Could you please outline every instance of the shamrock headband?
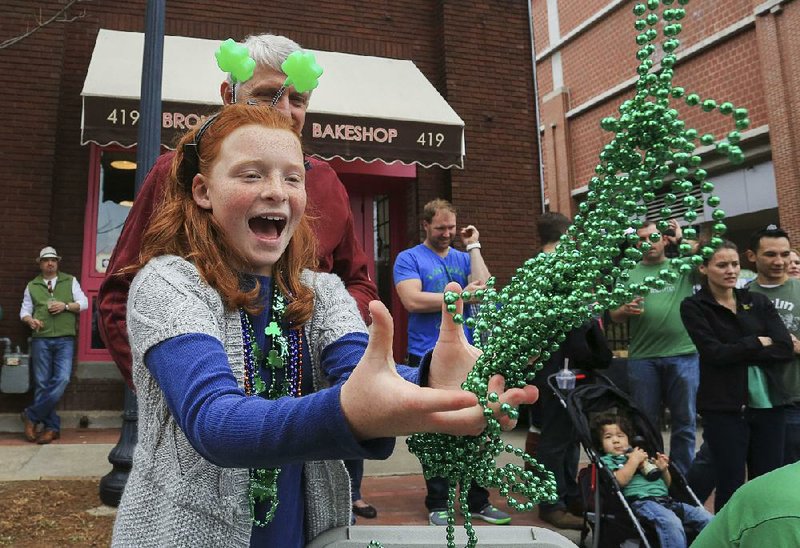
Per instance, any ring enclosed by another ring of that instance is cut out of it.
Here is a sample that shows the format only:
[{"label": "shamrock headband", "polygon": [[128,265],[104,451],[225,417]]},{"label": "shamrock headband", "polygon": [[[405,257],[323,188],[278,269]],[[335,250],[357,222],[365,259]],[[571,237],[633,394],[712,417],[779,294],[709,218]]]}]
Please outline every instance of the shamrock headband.
[{"label": "shamrock headband", "polygon": [[[286,78],[282,86],[276,93],[271,102],[271,106],[275,106],[285,91],[290,86],[294,86],[297,91],[301,93],[315,89],[318,85],[318,79],[323,73],[322,67],[317,64],[314,56],[311,52],[293,51],[281,65],[281,70],[286,74]],[[228,72],[233,83],[243,83],[251,79],[255,71],[256,63],[250,55],[247,47],[238,43],[229,38],[223,42],[215,53],[218,66],[223,72]],[[216,118],[216,114],[207,118],[196,134],[191,143],[186,143],[183,147],[184,157],[178,170],[178,177],[187,188],[191,188],[191,182],[193,178],[199,171],[199,146],[203,135]],[[231,89],[235,103],[235,87]]]},{"label": "shamrock headband", "polygon": [[[281,69],[287,77],[273,100],[272,105],[274,106],[288,87],[293,85],[298,92],[303,93],[315,89],[318,85],[318,80],[324,69],[317,63],[313,53],[298,50],[291,53],[281,65]],[[251,79],[255,71],[256,63],[250,55],[247,47],[236,42],[229,38],[223,42],[215,54],[218,66],[224,72],[228,72],[233,83],[243,83]]]}]

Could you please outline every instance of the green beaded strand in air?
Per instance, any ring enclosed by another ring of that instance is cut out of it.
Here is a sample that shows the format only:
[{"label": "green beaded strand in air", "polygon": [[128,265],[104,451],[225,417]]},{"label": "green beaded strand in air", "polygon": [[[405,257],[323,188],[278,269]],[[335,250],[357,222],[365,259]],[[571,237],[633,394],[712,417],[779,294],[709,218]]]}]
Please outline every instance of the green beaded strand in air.
[{"label": "green beaded strand in air", "polygon": [[[507,387],[524,387],[571,331],[602,311],[616,307],[676,279],[678,275],[667,267],[641,284],[619,285],[649,248],[650,242],[640,242],[636,232],[648,210],[646,204],[663,192],[665,205],[658,212],[656,226],[662,234],[669,226],[668,220],[680,215],[690,224],[696,222],[703,201],[692,194],[698,190],[705,196],[714,222],[709,243],[693,256],[688,242],[679,246],[680,256],[669,260],[683,274],[712,255],[726,229],[719,198],[710,194],[714,188],[701,164],[697,145],[712,146],[736,165],[744,160],[740,132],[750,126],[747,110],[690,92],[673,85],[675,54],[688,0],[677,0],[677,7],[667,8],[674,0],[652,0],[634,5],[639,79],[633,97],[621,103],[618,117],[603,118],[601,127],[615,135],[599,154],[600,161],[588,185],[587,197],[555,252],[528,259],[501,291],[494,288],[494,279],[474,294],[445,293],[444,300],[455,321],[476,329],[474,340],[483,352],[462,387],[477,394],[487,420],[487,429],[478,437],[460,437],[441,434],[416,434],[407,439],[409,450],[419,458],[426,476],[449,479],[447,546],[454,547],[455,487],[461,486],[460,503],[464,514],[469,548],[478,545],[464,494],[473,480],[485,488],[497,488],[512,509],[529,512],[538,502],[556,499],[554,477],[523,450],[503,443],[499,423],[488,403],[497,400],[497,394],[487,394],[488,379],[495,374],[503,374]],[[735,128],[719,141],[713,134],[703,134],[685,125],[673,103],[681,99],[689,106],[731,117]],[[482,303],[478,317],[465,319],[455,312],[458,299],[476,299]],[[503,452],[510,453],[532,468],[531,472],[512,462],[499,469],[495,459]],[[664,58],[658,64],[654,59],[659,20],[662,24]],[[515,419],[519,412],[504,405],[499,411]],[[683,230],[686,239],[696,239],[696,230],[690,227]],[[662,235],[656,232],[650,240],[657,241]]]}]

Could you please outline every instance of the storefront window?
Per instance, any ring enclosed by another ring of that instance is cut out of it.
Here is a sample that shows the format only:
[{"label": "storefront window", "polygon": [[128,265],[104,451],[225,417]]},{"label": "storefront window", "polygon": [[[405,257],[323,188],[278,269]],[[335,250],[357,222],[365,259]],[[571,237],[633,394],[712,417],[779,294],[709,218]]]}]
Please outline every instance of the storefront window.
[{"label": "storefront window", "polygon": [[98,188],[98,210],[95,236],[95,270],[99,273],[105,273],[107,268],[109,259],[119,237],[124,223],[133,204],[136,168],[135,159],[135,152],[121,151],[103,151],[101,156],[100,177]]}]

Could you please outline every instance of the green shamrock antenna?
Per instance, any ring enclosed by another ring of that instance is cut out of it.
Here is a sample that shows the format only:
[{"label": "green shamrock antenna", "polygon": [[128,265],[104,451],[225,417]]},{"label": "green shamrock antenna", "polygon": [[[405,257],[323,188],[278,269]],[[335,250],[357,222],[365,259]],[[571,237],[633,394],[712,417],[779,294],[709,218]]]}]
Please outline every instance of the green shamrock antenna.
[{"label": "green shamrock antenna", "polygon": [[[603,118],[600,127],[615,134],[600,154],[600,161],[588,185],[587,197],[555,252],[528,259],[501,291],[494,288],[494,279],[474,295],[445,293],[445,303],[453,306],[458,299],[476,298],[484,304],[476,318],[454,317],[488,338],[483,343],[477,333],[474,339],[483,352],[462,387],[477,394],[487,418],[487,429],[478,437],[461,437],[438,434],[415,434],[407,439],[410,451],[418,456],[427,477],[446,477],[449,481],[447,545],[454,548],[455,499],[457,486],[461,486],[460,504],[470,548],[478,543],[468,510],[467,493],[472,479],[484,487],[496,487],[512,508],[529,512],[537,502],[555,499],[555,483],[551,474],[523,450],[503,443],[499,423],[488,403],[498,401],[498,394],[487,394],[488,379],[495,374],[504,374],[507,387],[521,387],[531,381],[570,331],[603,310],[613,308],[676,279],[713,254],[726,230],[718,196],[710,195],[704,201],[712,210],[711,240],[695,256],[689,243],[679,245],[680,256],[670,260],[675,269],[665,268],[640,284],[625,284],[629,272],[649,248],[651,242],[640,242],[636,233],[648,211],[647,204],[662,192],[665,205],[659,211],[653,242],[669,227],[669,220],[681,214],[690,225],[697,220],[699,207],[714,188],[696,153],[697,144],[712,145],[733,163],[743,162],[739,131],[749,128],[748,110],[700,96],[673,85],[675,54],[688,0],[661,0],[648,0],[634,4],[639,79],[632,97],[621,104],[618,117]],[[734,128],[721,141],[709,133],[700,136],[695,128],[687,128],[673,103],[682,99],[689,106],[730,117]],[[531,471],[512,463],[498,468],[495,458],[505,451],[529,464]],[[665,54],[658,67],[653,60],[660,28],[664,38],[661,47]],[[499,411],[513,418],[519,413],[506,404]],[[686,239],[696,239],[697,231],[690,227],[683,230]]]},{"label": "green shamrock antenna", "polygon": [[254,60],[250,57],[247,47],[236,42],[230,38],[223,42],[215,53],[216,60],[219,67],[223,72],[228,72],[234,85],[231,86],[232,102],[236,103],[236,83],[242,83],[247,81],[253,76],[256,64]]},{"label": "green shamrock antenna", "polygon": [[318,78],[322,75],[323,71],[322,67],[316,62],[315,56],[311,52],[295,51],[282,63],[281,68],[288,77],[282,86],[286,87],[293,85],[298,92],[303,93],[315,89],[318,85]]},{"label": "green shamrock antenna", "polygon": [[231,78],[234,83],[242,83],[247,81],[253,76],[256,64],[254,60],[250,57],[247,47],[237,43],[233,39],[229,38],[223,42],[215,53],[216,60],[219,67],[223,72],[228,72]]},{"label": "green shamrock antenna", "polygon": [[323,71],[322,67],[317,63],[313,53],[298,50],[290,54],[287,58],[281,65],[281,69],[287,76],[282,86],[278,91],[272,101],[272,106],[275,106],[289,86],[293,86],[300,94],[315,89],[319,83],[318,79],[322,75]]}]

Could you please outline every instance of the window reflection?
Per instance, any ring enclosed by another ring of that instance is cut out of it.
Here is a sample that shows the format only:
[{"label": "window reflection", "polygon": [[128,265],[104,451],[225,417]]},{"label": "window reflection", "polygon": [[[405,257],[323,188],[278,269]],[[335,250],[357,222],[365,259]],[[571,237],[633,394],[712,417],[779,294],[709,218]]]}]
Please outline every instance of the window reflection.
[{"label": "window reflection", "polygon": [[135,179],[135,152],[119,151],[102,151],[98,203],[98,212],[96,228],[95,253],[95,270],[100,273],[105,273],[112,253],[133,203]]}]

